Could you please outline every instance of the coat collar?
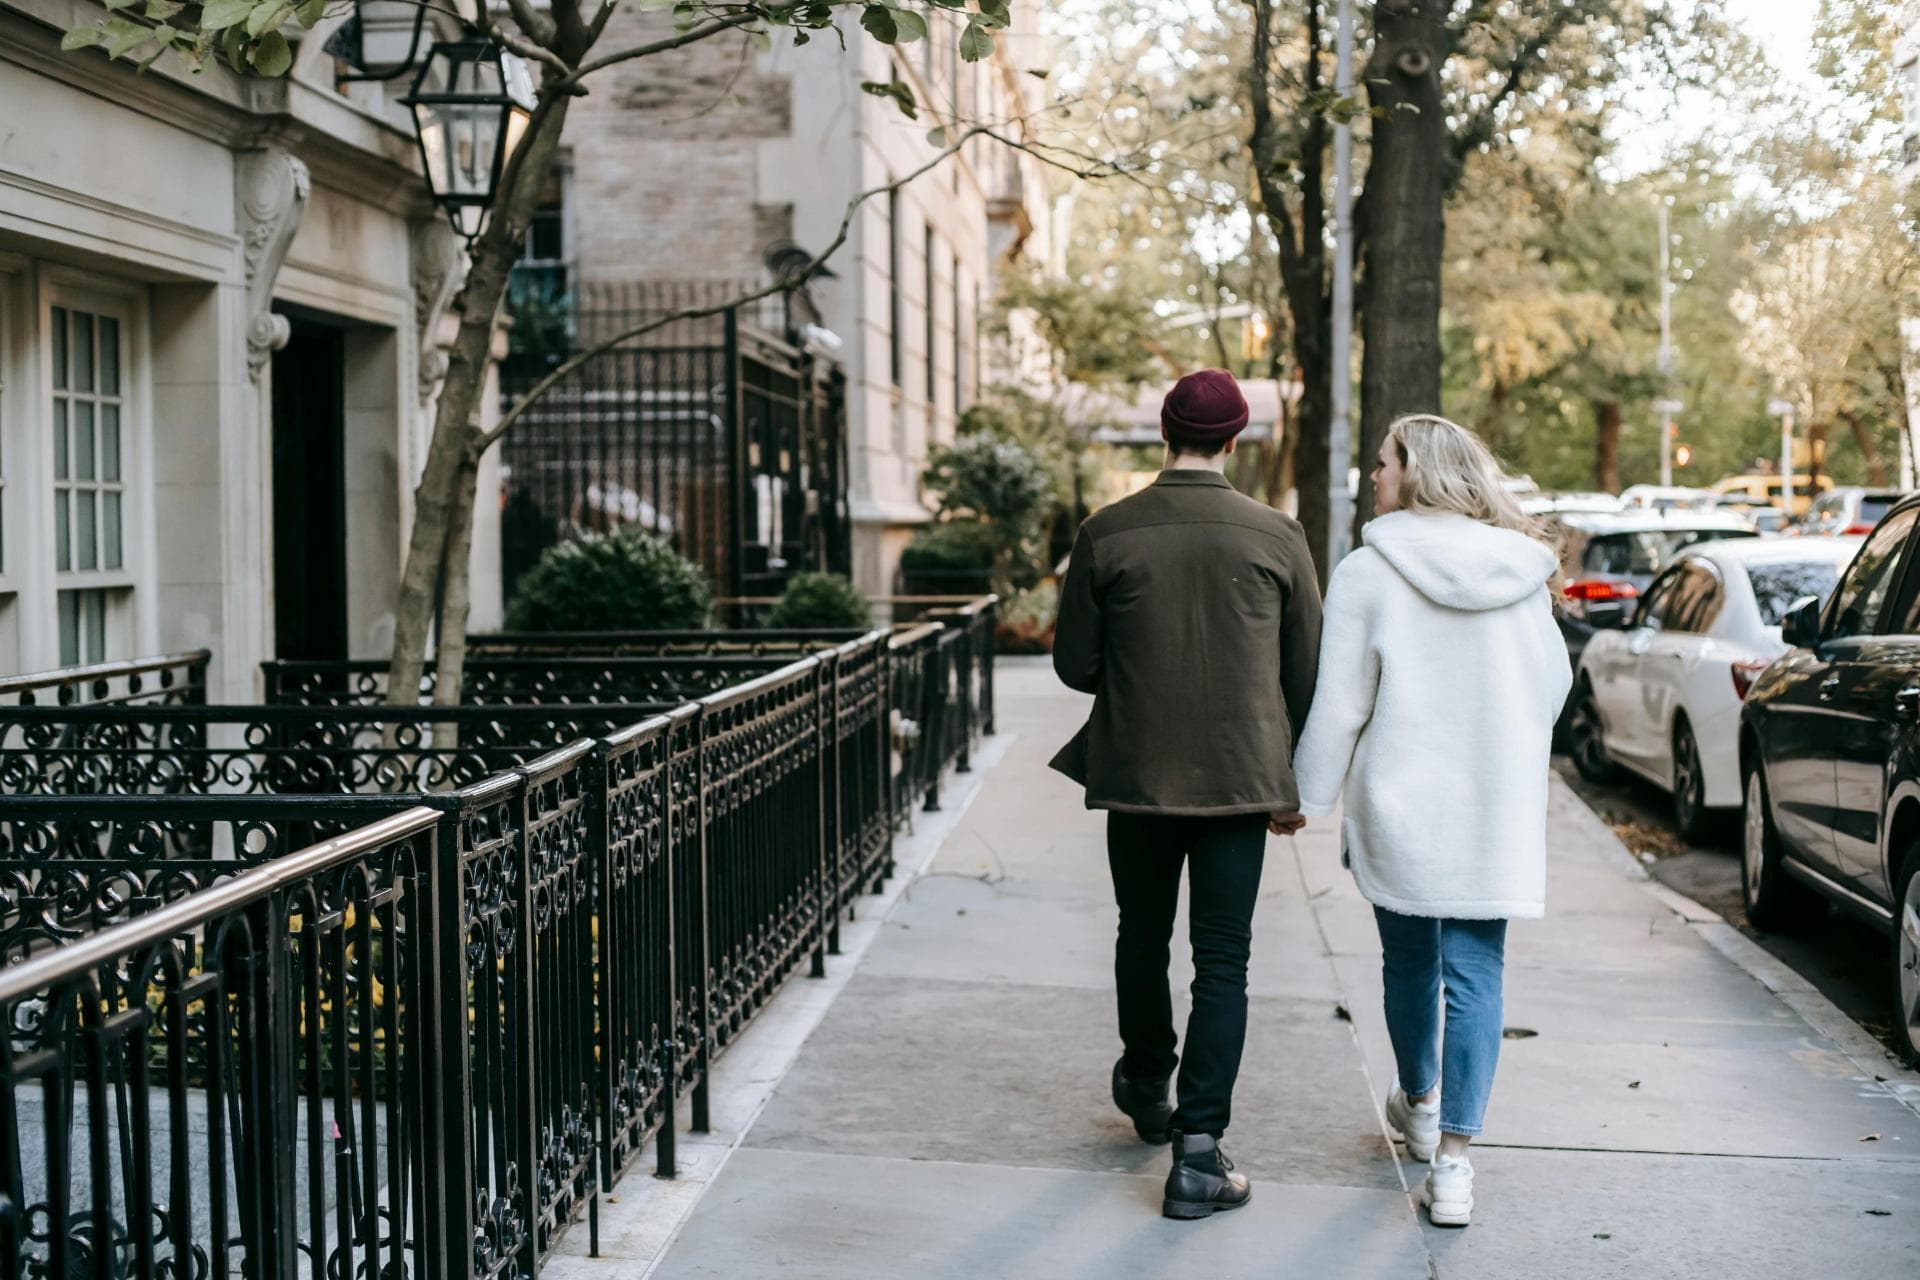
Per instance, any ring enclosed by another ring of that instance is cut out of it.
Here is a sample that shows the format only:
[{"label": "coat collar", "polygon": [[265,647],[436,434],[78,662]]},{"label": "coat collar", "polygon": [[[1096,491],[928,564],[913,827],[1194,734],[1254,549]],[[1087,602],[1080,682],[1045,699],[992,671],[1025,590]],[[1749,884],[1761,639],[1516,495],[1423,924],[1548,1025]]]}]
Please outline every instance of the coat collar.
[{"label": "coat collar", "polygon": [[1162,470],[1154,483],[1158,485],[1203,485],[1224,488],[1233,488],[1225,476],[1219,473],[1207,470],[1180,468]]}]

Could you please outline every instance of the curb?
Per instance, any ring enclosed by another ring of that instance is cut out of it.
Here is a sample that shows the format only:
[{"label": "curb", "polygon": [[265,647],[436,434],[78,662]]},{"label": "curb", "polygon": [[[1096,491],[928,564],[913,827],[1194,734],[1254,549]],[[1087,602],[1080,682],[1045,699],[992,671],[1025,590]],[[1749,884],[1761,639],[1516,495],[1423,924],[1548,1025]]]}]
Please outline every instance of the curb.
[{"label": "curb", "polygon": [[1906,1067],[1888,1049],[1797,972],[1710,909],[1655,879],[1598,814],[1556,773],[1551,781],[1555,794],[1564,797],[1571,821],[1587,823],[1605,862],[1639,885],[1640,889],[1685,923],[1723,956],[1773,994],[1816,1033],[1826,1039],[1862,1074],[1862,1089],[1881,1092],[1920,1118],[1920,1072]]}]

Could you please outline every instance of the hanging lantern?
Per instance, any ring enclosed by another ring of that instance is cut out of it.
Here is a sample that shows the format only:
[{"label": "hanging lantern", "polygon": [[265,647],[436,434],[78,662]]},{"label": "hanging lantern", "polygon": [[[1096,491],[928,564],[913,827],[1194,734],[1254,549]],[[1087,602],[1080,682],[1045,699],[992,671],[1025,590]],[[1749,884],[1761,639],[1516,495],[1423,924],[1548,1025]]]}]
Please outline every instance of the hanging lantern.
[{"label": "hanging lantern", "polygon": [[479,235],[495,199],[506,164],[524,136],[534,104],[533,82],[523,59],[482,38],[435,43],[405,102],[413,111],[423,163],[434,197],[446,210],[456,230],[470,242]]}]

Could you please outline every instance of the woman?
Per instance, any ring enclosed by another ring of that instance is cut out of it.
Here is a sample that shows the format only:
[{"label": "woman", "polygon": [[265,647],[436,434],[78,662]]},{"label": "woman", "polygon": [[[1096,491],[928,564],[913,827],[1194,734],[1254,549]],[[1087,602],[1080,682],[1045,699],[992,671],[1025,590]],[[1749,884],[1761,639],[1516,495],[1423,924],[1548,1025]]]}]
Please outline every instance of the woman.
[{"label": "woman", "polygon": [[1501,1041],[1503,950],[1507,919],[1539,917],[1544,909],[1546,814],[1551,730],[1572,681],[1565,648],[1552,617],[1548,581],[1558,561],[1504,486],[1502,471],[1478,437],[1446,419],[1418,414],[1393,423],[1371,475],[1379,518],[1364,528],[1364,544],[1333,573],[1326,601],[1319,684],[1296,761],[1304,815],[1326,815],[1345,794],[1343,857],[1375,911],[1382,944],[1386,1016],[1399,1072],[1385,1114],[1415,1159],[1432,1161],[1420,1197],[1435,1225],[1467,1226],[1473,1205],[1469,1142],[1481,1129]]}]

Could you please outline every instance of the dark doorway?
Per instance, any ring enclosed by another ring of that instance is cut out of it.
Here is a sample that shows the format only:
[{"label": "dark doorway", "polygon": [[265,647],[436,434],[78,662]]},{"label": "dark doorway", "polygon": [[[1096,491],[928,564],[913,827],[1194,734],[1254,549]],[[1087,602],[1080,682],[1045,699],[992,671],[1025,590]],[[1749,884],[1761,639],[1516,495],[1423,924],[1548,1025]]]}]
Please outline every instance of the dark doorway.
[{"label": "dark doorway", "polygon": [[347,657],[347,536],[345,508],[344,337],[341,329],[291,317],[291,339],[272,361],[274,597],[277,656],[283,659],[343,659]]}]

